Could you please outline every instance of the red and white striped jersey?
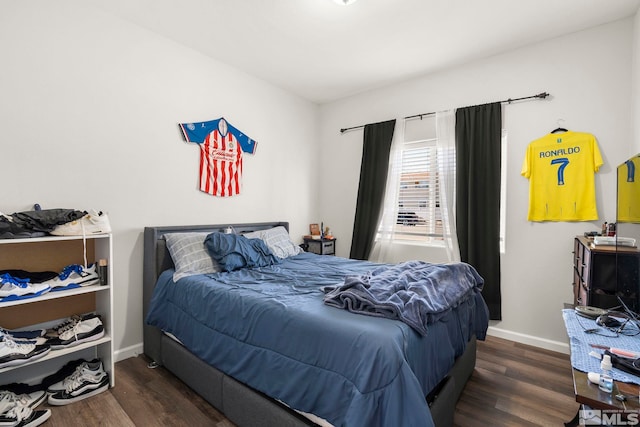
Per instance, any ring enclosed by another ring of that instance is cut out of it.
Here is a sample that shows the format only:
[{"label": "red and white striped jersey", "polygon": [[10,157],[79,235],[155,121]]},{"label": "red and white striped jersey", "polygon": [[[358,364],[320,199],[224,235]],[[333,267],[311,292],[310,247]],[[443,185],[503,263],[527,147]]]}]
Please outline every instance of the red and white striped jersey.
[{"label": "red and white striped jersey", "polygon": [[257,146],[257,142],[248,137],[231,125],[223,118],[204,122],[179,124],[186,141],[200,144],[200,180],[199,189],[211,195],[223,197],[233,196],[240,193],[243,163],[242,152],[253,154]]}]

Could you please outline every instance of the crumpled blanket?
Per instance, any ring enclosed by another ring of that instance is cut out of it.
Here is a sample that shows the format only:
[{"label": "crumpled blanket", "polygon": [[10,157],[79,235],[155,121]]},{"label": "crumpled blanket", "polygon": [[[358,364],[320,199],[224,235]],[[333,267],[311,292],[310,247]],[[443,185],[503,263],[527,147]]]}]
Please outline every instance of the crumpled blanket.
[{"label": "crumpled blanket", "polygon": [[355,313],[401,320],[410,326],[423,336],[427,334],[427,325],[436,320],[445,313],[482,290],[484,280],[471,265],[465,263],[435,264],[419,261],[410,261],[390,266],[384,265],[364,275],[346,277],[343,284],[323,287],[325,304],[350,311]]}]

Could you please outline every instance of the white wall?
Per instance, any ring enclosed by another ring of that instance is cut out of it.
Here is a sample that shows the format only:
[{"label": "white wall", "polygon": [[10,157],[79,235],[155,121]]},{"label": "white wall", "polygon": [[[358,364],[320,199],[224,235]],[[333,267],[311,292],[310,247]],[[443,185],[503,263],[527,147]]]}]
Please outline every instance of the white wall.
[{"label": "white wall", "polygon": [[[115,347],[121,358],[142,349],[142,234],[144,226],[290,220],[293,235],[300,236],[308,231],[308,223],[315,221],[313,192],[317,185],[308,171],[317,155],[318,106],[223,64],[78,1],[1,2],[0,11],[0,49],[3,58],[0,68],[0,140],[3,180],[0,211],[8,213],[31,209],[36,202],[47,208],[101,209],[109,213],[114,233]],[[199,148],[183,141],[177,123],[209,120],[222,116],[258,142],[257,153],[245,157],[243,194],[230,198],[215,198],[197,190]]]},{"label": "white wall", "polygon": [[[321,128],[322,162],[334,165],[336,173],[323,175],[320,196],[321,215],[339,237],[338,254],[347,256],[350,245],[362,143],[362,130],[339,134],[340,128],[424,113],[530,95],[545,91],[553,95],[548,99],[504,105],[504,126],[508,131],[506,252],[502,259],[503,321],[492,323],[491,333],[561,351],[567,349],[561,311],[564,302],[572,302],[572,248],[574,236],[599,228],[602,221],[615,219],[615,167],[627,157],[632,134],[631,65],[633,19],[626,19],[413,80],[321,106]],[[527,143],[557,128],[557,119],[564,119],[563,126],[578,131],[591,132],[598,139],[605,163],[597,177],[596,188],[600,220],[588,223],[530,223],[526,221],[528,198],[528,181],[519,174]],[[420,252],[413,247],[411,258],[434,260],[433,254]]]}]

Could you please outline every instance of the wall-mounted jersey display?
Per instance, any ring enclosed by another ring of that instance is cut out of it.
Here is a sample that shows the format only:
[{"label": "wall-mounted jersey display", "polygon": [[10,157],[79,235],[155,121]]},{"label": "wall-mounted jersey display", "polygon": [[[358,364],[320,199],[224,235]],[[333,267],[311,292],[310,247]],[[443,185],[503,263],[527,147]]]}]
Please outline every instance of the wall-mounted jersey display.
[{"label": "wall-mounted jersey display", "polygon": [[211,195],[223,197],[233,196],[240,193],[243,162],[243,152],[251,154],[255,153],[257,142],[253,140],[230,124],[223,118],[204,122],[179,124],[184,136],[187,141],[199,144],[200,148],[200,178],[199,189]]},{"label": "wall-mounted jersey display", "polygon": [[617,194],[618,198],[617,203],[617,222],[624,222],[640,223],[640,155],[633,157],[618,167],[617,174]]},{"label": "wall-mounted jersey display", "polygon": [[603,163],[596,139],[592,134],[572,131],[565,131],[561,133],[551,133],[531,142],[528,146],[520,174],[529,180],[529,198],[528,221],[589,221],[598,219],[595,190],[595,174]]}]

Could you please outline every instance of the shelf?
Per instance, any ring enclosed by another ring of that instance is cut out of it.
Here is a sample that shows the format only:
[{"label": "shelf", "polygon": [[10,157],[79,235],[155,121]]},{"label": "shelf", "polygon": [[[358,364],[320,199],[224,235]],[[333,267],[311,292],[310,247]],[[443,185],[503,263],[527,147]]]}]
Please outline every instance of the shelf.
[{"label": "shelf", "polygon": [[97,284],[83,287],[60,291],[48,292],[42,295],[36,297],[17,300],[0,302],[0,308],[13,306],[32,303],[43,301],[52,300],[65,297],[109,290],[110,286],[106,285],[106,286]]},{"label": "shelf", "polygon": [[[12,239],[0,239],[0,244],[32,243],[45,242],[54,241],[77,240],[83,240],[83,235],[75,236],[50,236],[36,237],[32,238]],[[107,238],[111,237],[111,234],[92,234],[84,236],[84,238],[89,239],[98,239]]]},{"label": "shelf", "polygon": [[46,328],[58,324],[61,320],[77,314],[93,312],[100,314],[105,330],[105,336],[97,340],[58,350],[51,350],[45,357],[15,366],[0,368],[4,383],[37,381],[54,372],[68,359],[82,357],[97,357],[101,359],[105,369],[110,375],[111,386],[114,385],[113,341],[111,337],[113,332],[113,250],[112,233],[81,236],[48,236],[18,239],[0,239],[0,270],[23,270],[33,272],[61,272],[67,265],[96,262],[102,259],[107,260],[108,285],[97,284],[65,290],[51,291],[36,297],[17,300],[0,302],[0,325],[5,328],[18,330],[36,327]]},{"label": "shelf", "polygon": [[106,343],[111,342],[111,337],[106,334],[103,337],[97,340],[87,342],[74,346],[56,350],[52,350],[45,356],[36,360],[19,365],[0,368],[0,374],[34,364],[35,364],[74,353]]}]

